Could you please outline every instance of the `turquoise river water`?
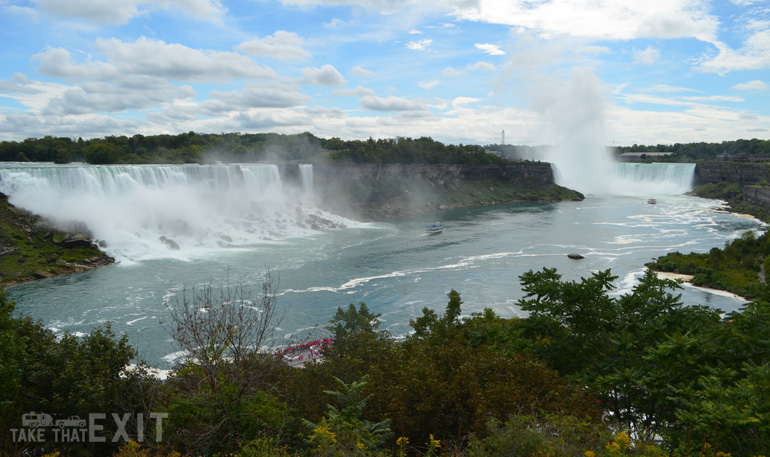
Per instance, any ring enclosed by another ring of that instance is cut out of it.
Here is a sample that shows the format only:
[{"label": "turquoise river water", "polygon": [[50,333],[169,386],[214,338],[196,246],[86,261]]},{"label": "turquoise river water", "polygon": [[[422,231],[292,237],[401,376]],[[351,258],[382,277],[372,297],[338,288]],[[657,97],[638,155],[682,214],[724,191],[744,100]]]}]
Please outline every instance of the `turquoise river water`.
[{"label": "turquoise river water", "polygon": [[[627,195],[588,196],[584,201],[540,204],[511,204],[444,211],[380,223],[361,223],[332,215],[313,205],[312,166],[302,167],[298,183],[283,182],[276,168],[268,165],[189,167],[105,167],[7,164],[0,166],[0,191],[10,195],[12,202],[65,225],[85,226],[118,260],[117,264],[82,273],[32,282],[8,288],[19,312],[38,318],[57,332],[87,333],[96,326],[110,321],[114,330],[127,333],[143,359],[158,367],[169,368],[180,356],[160,321],[167,317],[167,308],[185,288],[226,281],[259,290],[267,267],[279,281],[278,303],[285,315],[278,328],[276,343],[318,336],[338,307],[362,301],[383,317],[381,327],[400,337],[409,332],[408,322],[426,306],[443,311],[447,293],[454,288],[462,294],[465,315],[490,307],[503,317],[524,316],[516,301],[522,297],[518,277],[528,270],[554,266],[567,279],[577,279],[608,267],[618,276],[616,294],[630,291],[650,259],[671,251],[705,252],[747,232],[765,230],[761,222],[720,210],[721,202],[684,195],[692,180],[692,165],[627,168],[618,173],[632,191]],[[737,310],[744,301],[728,294],[686,286],[682,291],[684,303],[710,305],[726,311]],[[443,234],[427,235],[424,227],[439,220],[445,225]],[[165,235],[181,247],[176,251],[160,240]],[[571,251],[584,255],[583,261],[566,258]],[[656,205],[646,203],[655,191]]]}]

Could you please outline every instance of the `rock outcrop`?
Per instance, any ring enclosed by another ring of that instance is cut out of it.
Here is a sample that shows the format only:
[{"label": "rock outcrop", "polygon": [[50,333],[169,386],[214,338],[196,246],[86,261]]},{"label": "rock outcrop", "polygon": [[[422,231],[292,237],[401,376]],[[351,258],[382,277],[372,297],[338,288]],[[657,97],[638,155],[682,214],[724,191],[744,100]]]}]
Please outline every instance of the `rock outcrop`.
[{"label": "rock outcrop", "polygon": [[770,165],[766,163],[719,162],[705,162],[696,164],[695,171],[695,179],[697,185],[724,182],[736,183],[742,186],[747,185],[756,184],[762,181],[770,181]]},{"label": "rock outcrop", "polygon": [[584,197],[577,192],[555,185],[551,164],[538,162],[512,162],[499,165],[411,164],[315,164],[313,170],[315,192],[322,207],[342,214],[358,216],[371,221],[422,213],[429,211],[512,202],[536,202],[570,200],[580,200]]},{"label": "rock outcrop", "polygon": [[11,205],[4,194],[0,193],[0,284],[8,285],[31,280],[48,278],[62,274],[86,270],[111,263],[115,260],[101,252],[87,234],[69,234],[53,229],[41,219]]}]

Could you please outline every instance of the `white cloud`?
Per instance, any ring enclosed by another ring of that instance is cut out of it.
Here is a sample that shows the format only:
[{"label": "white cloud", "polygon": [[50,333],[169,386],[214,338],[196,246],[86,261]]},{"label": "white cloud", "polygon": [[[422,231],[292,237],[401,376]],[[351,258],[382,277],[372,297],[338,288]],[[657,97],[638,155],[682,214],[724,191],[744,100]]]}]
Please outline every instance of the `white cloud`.
[{"label": "white cloud", "polygon": [[147,12],[143,7],[151,9],[156,7],[165,8],[176,8],[185,12],[193,18],[207,20],[221,20],[228,10],[217,0],[122,0],[118,1],[110,0],[83,0],[79,1],[63,0],[33,0],[39,9],[44,12],[59,17],[64,17],[84,20],[107,25],[119,25],[124,24],[134,18]]},{"label": "white cloud", "polygon": [[[202,81],[225,80],[237,78],[276,78],[273,70],[259,65],[250,58],[238,53],[195,49],[179,44],[168,44],[162,41],[149,39],[143,37],[133,43],[128,43],[115,39],[98,39],[96,46],[121,73],[149,75],[187,81]],[[83,64],[86,68],[91,64]]]},{"label": "white cloud", "polygon": [[696,90],[689,88],[676,86],[666,85],[654,85],[656,86],[649,87],[646,91],[657,92],[662,92],[666,93],[675,92],[693,92]]},{"label": "white cloud", "polygon": [[75,63],[68,51],[61,48],[51,48],[32,57],[39,62],[38,72],[49,76],[62,77],[71,80],[93,80],[120,81],[129,76],[139,75],[173,79],[183,81],[207,81],[226,80],[236,78],[255,78],[260,79],[275,78],[276,74],[272,69],[260,66],[248,57],[237,53],[194,49],[180,44],[168,44],[162,41],[143,38],[129,44],[116,39],[97,39],[96,46],[107,59],[106,61],[91,60],[81,64]]},{"label": "white cloud", "polygon": [[4,96],[10,98],[16,98],[9,95],[13,94],[37,94],[41,92],[39,89],[34,88],[27,76],[20,73],[15,73],[12,79],[8,80],[0,80],[0,96]]},{"label": "white cloud", "polygon": [[443,70],[442,74],[446,76],[461,76],[465,74],[463,71],[456,69],[453,67],[447,67]]},{"label": "white cloud", "polygon": [[295,33],[283,31],[276,31],[273,35],[262,38],[255,38],[240,44],[238,49],[248,54],[258,56],[269,57],[283,61],[303,59],[312,56],[303,48],[304,40]]},{"label": "white cloud", "polygon": [[299,83],[303,84],[325,86],[341,86],[347,83],[342,75],[331,65],[327,64],[319,68],[306,68],[302,70],[303,77],[297,80]]},{"label": "white cloud", "polygon": [[369,88],[364,87],[360,85],[353,89],[337,89],[332,91],[332,95],[353,96],[357,96],[374,95],[376,94],[374,90]]},{"label": "white cloud", "polygon": [[153,85],[147,85],[142,88],[128,88],[102,82],[89,82],[66,91],[62,96],[51,99],[48,105],[42,112],[46,115],[58,115],[87,114],[99,111],[112,113],[135,109],[146,109],[164,103],[169,103],[176,99],[193,97],[197,94],[190,86],[175,86],[161,81]]},{"label": "white cloud", "polygon": [[438,80],[432,80],[434,81],[422,82],[418,83],[418,86],[424,89],[429,90],[433,88],[439,84],[441,82]]},{"label": "white cloud", "polygon": [[452,106],[456,108],[472,103],[475,103],[480,101],[480,99],[476,98],[460,96],[452,100]]},{"label": "white cloud", "polygon": [[706,12],[711,8],[706,0],[651,0],[642,2],[635,0],[558,0],[533,2],[522,0],[501,1],[497,0],[478,0],[477,4],[470,2],[466,5],[458,5],[454,12],[455,16],[460,19],[500,24],[535,30],[547,37],[562,35],[614,40],[628,40],[636,38],[683,38],[692,37],[706,41],[713,41],[719,24],[717,19]]},{"label": "white cloud", "polygon": [[660,52],[656,49],[649,46],[644,50],[638,50],[634,52],[634,62],[641,64],[650,65],[654,64],[659,60],[660,56]]},{"label": "white cloud", "polygon": [[358,65],[356,65],[352,70],[353,75],[363,77],[369,77],[377,75],[373,72],[369,70],[365,69]]},{"label": "white cloud", "polygon": [[211,98],[202,104],[205,109],[215,112],[245,111],[254,108],[289,108],[301,106],[311,101],[312,97],[301,93],[297,87],[274,85],[261,86],[250,85],[243,90],[227,92],[215,91],[209,94]]},{"label": "white cloud", "polygon": [[475,44],[475,47],[490,55],[504,55],[506,54],[498,45],[488,44]]},{"label": "white cloud", "polygon": [[467,69],[472,70],[477,70],[494,71],[498,68],[496,66],[490,63],[486,62],[479,61],[474,64],[468,65]]},{"label": "white cloud", "polygon": [[376,111],[382,111],[386,112],[397,111],[404,111],[427,110],[426,106],[422,103],[399,97],[391,96],[384,98],[374,95],[369,95],[362,97],[359,101],[359,106],[365,109]]},{"label": "white cloud", "polygon": [[413,41],[412,41],[406,44],[406,47],[411,50],[425,50],[432,43],[432,39],[423,39],[425,40]]},{"label": "white cloud", "polygon": [[681,99],[691,101],[711,101],[738,102],[742,102],[746,101],[743,98],[731,96],[712,95],[710,96],[693,96],[681,97]]},{"label": "white cloud", "polygon": [[20,6],[16,5],[0,5],[3,13],[7,13],[13,15],[25,17],[35,22],[37,22],[39,19],[38,11],[33,8]]},{"label": "white cloud", "polygon": [[584,54],[591,54],[596,55],[613,53],[608,47],[604,46],[592,45],[594,46],[585,46],[580,48],[579,51]]},{"label": "white cloud", "polygon": [[742,83],[732,86],[733,89],[741,90],[758,91],[762,91],[767,89],[768,87],[766,83],[762,81],[758,80],[754,80],[746,83]]},{"label": "white cloud", "polygon": [[753,22],[746,28],[753,32],[745,41],[740,49],[733,49],[724,43],[718,42],[714,43],[719,52],[717,56],[705,59],[698,68],[703,71],[721,74],[733,71],[746,70],[755,70],[770,67],[770,22]]},{"label": "white cloud", "polygon": [[409,34],[417,34],[421,35],[424,34],[420,31],[415,29],[411,29],[409,32]]}]

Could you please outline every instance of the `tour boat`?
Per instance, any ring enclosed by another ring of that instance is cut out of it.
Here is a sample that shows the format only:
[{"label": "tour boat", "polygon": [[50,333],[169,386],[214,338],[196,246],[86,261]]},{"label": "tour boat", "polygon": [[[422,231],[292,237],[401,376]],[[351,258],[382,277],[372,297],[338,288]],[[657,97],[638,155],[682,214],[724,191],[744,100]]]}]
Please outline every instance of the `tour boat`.
[{"label": "tour boat", "polygon": [[649,203],[647,204],[656,204],[657,202],[655,198],[649,198],[647,202]]},{"label": "tour boat", "polygon": [[433,224],[427,227],[426,230],[427,233],[432,234],[439,233],[443,231],[443,224],[440,222],[435,223],[437,224]]}]

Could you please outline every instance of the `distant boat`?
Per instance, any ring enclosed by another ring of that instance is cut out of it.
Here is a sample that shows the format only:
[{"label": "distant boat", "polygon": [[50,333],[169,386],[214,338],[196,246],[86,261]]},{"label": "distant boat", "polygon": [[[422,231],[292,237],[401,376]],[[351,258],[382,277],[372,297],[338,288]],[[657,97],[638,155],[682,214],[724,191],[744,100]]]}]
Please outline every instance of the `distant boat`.
[{"label": "distant boat", "polygon": [[647,202],[649,204],[656,204],[657,202],[655,198],[649,198]]},{"label": "distant boat", "polygon": [[426,228],[426,232],[429,234],[441,233],[443,230],[443,224],[440,222],[435,223],[437,224],[433,224],[427,227]]}]

